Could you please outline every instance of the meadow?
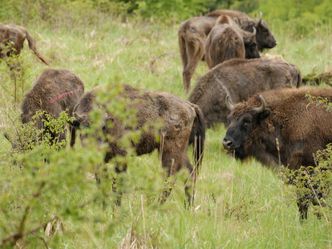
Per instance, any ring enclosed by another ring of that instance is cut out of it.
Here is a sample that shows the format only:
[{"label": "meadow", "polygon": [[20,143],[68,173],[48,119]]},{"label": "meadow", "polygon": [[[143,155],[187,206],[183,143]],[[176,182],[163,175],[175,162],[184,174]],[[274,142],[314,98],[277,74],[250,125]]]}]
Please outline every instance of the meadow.
[{"label": "meadow", "polygon": [[[302,223],[299,219],[294,188],[283,183],[277,169],[270,169],[254,160],[238,161],[226,154],[221,145],[221,140],[225,133],[225,127],[221,125],[207,132],[204,162],[197,182],[195,205],[187,210],[184,205],[183,183],[187,177],[186,171],[180,172],[171,195],[164,205],[159,205],[157,200],[163,185],[163,173],[157,153],[130,159],[128,173],[122,177],[124,192],[121,207],[113,206],[109,182],[96,187],[95,181],[87,176],[102,159],[101,151],[79,147],[73,150],[67,146],[63,149],[54,151],[38,146],[31,151],[21,154],[12,153],[10,144],[0,135],[0,246],[4,239],[20,230],[25,234],[24,239],[17,242],[16,248],[308,248],[332,248],[332,209],[323,209],[324,217],[318,220],[310,209],[309,219]],[[187,99],[182,86],[182,68],[178,49],[177,34],[179,23],[166,24],[130,18],[125,22],[119,18],[108,16],[99,16],[92,23],[85,19],[73,20],[59,20],[53,23],[41,22],[30,22],[26,26],[36,40],[39,51],[49,60],[51,67],[70,69],[84,81],[86,90],[92,89],[95,85],[126,83],[139,88],[169,92]],[[286,22],[283,26],[270,25],[278,43],[277,47],[265,53],[280,56],[299,67],[303,75],[313,72],[322,72],[332,68],[332,33],[330,28],[323,27],[316,30],[309,36],[296,37],[289,33]],[[0,123],[1,133],[5,130],[13,135],[19,124],[19,103],[13,104],[13,86],[5,63],[0,63]],[[27,93],[34,81],[46,67],[38,62],[26,45],[20,57],[24,68],[21,85]],[[201,62],[192,82],[207,71],[207,66]],[[43,159],[44,154],[50,157],[48,164]],[[45,232],[48,223],[52,231]],[[10,248],[10,244],[2,244],[3,248]],[[22,100],[22,92],[19,87],[18,94]],[[12,20],[1,20],[6,23]]]}]

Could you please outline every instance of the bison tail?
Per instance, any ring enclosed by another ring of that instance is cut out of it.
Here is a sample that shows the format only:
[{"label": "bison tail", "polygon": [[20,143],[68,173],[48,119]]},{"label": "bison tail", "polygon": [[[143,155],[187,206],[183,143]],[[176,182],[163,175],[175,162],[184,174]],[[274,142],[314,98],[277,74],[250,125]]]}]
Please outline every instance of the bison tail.
[{"label": "bison tail", "polygon": [[28,42],[29,47],[34,53],[44,64],[49,65],[48,63],[43,57],[37,50],[35,41],[27,31],[25,31],[26,37],[26,38]]},{"label": "bison tail", "polygon": [[205,139],[205,134],[206,128],[204,116],[202,112],[199,107],[196,104],[194,107],[195,109],[196,117],[195,117],[190,137],[189,142],[189,144],[193,144],[193,148],[195,164],[195,167],[197,167],[198,171],[202,163]]}]

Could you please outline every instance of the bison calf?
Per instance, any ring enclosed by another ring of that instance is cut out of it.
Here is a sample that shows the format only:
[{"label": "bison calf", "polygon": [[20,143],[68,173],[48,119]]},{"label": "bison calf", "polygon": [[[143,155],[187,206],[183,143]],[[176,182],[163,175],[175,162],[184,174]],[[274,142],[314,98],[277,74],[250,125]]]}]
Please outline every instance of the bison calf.
[{"label": "bison calf", "polygon": [[225,16],[220,16],[217,20],[215,25],[210,32],[207,38],[205,45],[205,59],[210,69],[211,68],[224,61],[234,58],[245,58],[249,59],[254,58],[260,58],[256,42],[256,30],[252,33],[244,31],[229,17]]},{"label": "bison calf", "polygon": [[[267,91],[252,97],[245,102],[240,103],[234,106],[230,105],[232,110],[229,118],[230,124],[223,140],[223,144],[226,149],[233,151],[236,157],[240,159],[244,159],[251,156],[254,157],[265,165],[283,165],[291,169],[298,169],[302,166],[316,166],[314,155],[318,150],[324,149],[326,145],[332,142],[332,112],[328,111],[325,105],[309,101],[308,96],[326,98],[330,103],[332,100],[332,89],[328,88],[309,88],[306,87],[297,89],[282,89]],[[308,204],[308,200],[304,200],[302,195],[298,200],[298,206],[302,218],[307,218]]]},{"label": "bison calf", "polygon": [[[104,136],[103,140],[108,146],[105,157],[105,163],[117,156],[125,156],[129,148],[121,146],[119,142],[129,131],[142,131],[139,141],[131,141],[137,155],[147,154],[157,149],[161,155],[162,166],[166,169],[168,176],[172,175],[183,167],[186,167],[189,171],[193,184],[195,184],[197,171],[202,159],[205,131],[203,118],[199,108],[195,105],[182,100],[177,97],[167,93],[141,91],[125,85],[117,97],[118,101],[125,102],[126,109],[131,109],[136,112],[137,124],[124,124],[128,116],[124,120],[116,116],[116,110],[108,110],[107,103],[97,103],[96,97],[98,90],[86,93],[75,108],[74,114],[76,118],[77,125],[89,126],[91,122],[89,118],[89,114],[98,104],[104,114],[104,125],[102,129]],[[195,165],[192,166],[187,155],[187,149],[189,140],[193,127],[196,127],[194,147],[195,155]],[[186,193],[190,205],[193,201],[193,196],[186,185]],[[119,173],[126,170],[126,165],[117,165],[115,170]],[[152,125],[160,123],[161,127],[157,128]],[[72,141],[75,141],[75,133],[73,133]],[[165,197],[170,193],[165,190]],[[129,99],[131,104],[126,103]]]},{"label": "bison calf", "polygon": [[210,12],[205,16],[210,17],[218,18],[220,16],[225,15],[231,17],[242,29],[247,31],[249,32],[253,32],[253,28],[257,29],[256,35],[257,45],[259,50],[261,51],[264,49],[270,49],[276,46],[277,44],[273,34],[272,33],[265,22],[261,19],[257,20],[253,19],[244,13],[239,11],[233,10],[217,10]]},{"label": "bison calf", "polygon": [[[219,10],[217,11],[211,12],[205,16],[194,17],[187,20],[181,24],[178,33],[178,37],[180,53],[183,66],[183,84],[187,93],[189,91],[191,79],[199,61],[204,58],[205,50],[204,52],[205,42],[208,35],[215,24],[217,19],[221,16],[225,16],[229,17],[244,31],[251,33],[255,32],[257,44],[253,44],[250,38],[248,41],[244,40],[248,59],[250,51],[255,50],[256,45],[259,50],[263,50],[265,48],[273,48],[276,44],[275,38],[263,20],[255,20],[251,18],[244,13],[238,11],[224,10]],[[252,59],[255,56],[251,56]]]},{"label": "bison calf", "polygon": [[222,122],[226,124],[229,111],[225,102],[226,96],[229,95],[231,100],[235,103],[242,101],[259,92],[266,90],[285,87],[299,86],[301,82],[301,78],[299,70],[293,65],[279,59],[261,59],[248,60],[242,59],[234,59],[223,62],[212,69],[209,72],[199,79],[195,87],[189,97],[189,101],[198,105],[201,109],[205,117],[207,126],[210,127],[214,124]]},{"label": "bison calf", "polygon": [[[21,108],[22,112],[21,117],[22,123],[26,123],[30,122],[36,113],[40,111],[44,112],[56,118],[61,112],[65,111],[71,117],[74,108],[83,94],[84,90],[84,85],[80,78],[78,77],[70,71],[57,69],[47,69],[40,75],[32,89],[25,95]],[[36,124],[39,129],[43,129],[43,121],[44,115],[38,118]],[[64,139],[64,134],[51,134],[52,138],[61,140]]]}]

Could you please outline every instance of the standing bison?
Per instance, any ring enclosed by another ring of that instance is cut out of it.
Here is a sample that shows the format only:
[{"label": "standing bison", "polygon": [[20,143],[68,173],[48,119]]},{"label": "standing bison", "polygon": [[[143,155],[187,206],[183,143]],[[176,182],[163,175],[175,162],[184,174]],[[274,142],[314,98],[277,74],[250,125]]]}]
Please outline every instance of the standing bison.
[{"label": "standing bison", "polygon": [[249,16],[242,12],[234,10],[216,10],[207,14],[206,16],[210,17],[214,17],[216,18],[220,16],[225,15],[230,17],[244,30],[249,31],[247,32],[252,32],[254,27],[257,30],[256,37],[258,48],[261,52],[264,49],[270,49],[276,46],[276,41],[272,33],[269,29],[266,23],[261,19],[258,20],[258,21],[251,18]]},{"label": "standing bison", "polygon": [[[182,23],[178,32],[178,37],[180,53],[183,66],[183,84],[186,91],[189,91],[192,76],[199,61],[204,58],[205,50],[204,52],[205,42],[208,35],[215,24],[217,19],[221,16],[228,16],[243,30],[251,33],[255,32],[256,36],[257,46],[259,50],[263,50],[265,48],[273,48],[276,44],[275,38],[265,23],[261,20],[256,21],[248,16],[244,13],[237,11],[223,10],[219,10],[210,13],[205,16],[194,17]],[[251,50],[253,45],[251,39],[247,45],[245,40],[246,51],[250,48]]]},{"label": "standing bison", "polygon": [[30,48],[39,59],[42,62],[47,65],[48,65],[47,61],[43,57],[37,50],[35,41],[24,27],[12,24],[0,24],[0,60],[5,59],[8,66],[11,72],[11,77],[14,82],[14,98],[16,102],[17,74],[20,69],[20,65],[12,60],[7,60],[15,55],[19,55],[22,49],[23,49],[24,41],[27,40]]},{"label": "standing bison", "polygon": [[41,54],[37,51],[35,43],[35,41],[24,27],[12,24],[0,24],[0,58],[11,57],[9,56],[15,55],[19,55],[23,47],[24,41],[27,40],[29,45],[29,47],[34,53],[44,64],[48,65],[48,64]]},{"label": "standing bison", "polygon": [[[143,132],[137,141],[131,141],[137,155],[150,153],[156,149],[160,151],[162,165],[166,170],[169,177],[184,167],[188,169],[193,183],[195,184],[197,169],[202,161],[205,131],[203,117],[200,110],[197,106],[170,94],[158,92],[144,92],[125,85],[121,93],[117,96],[117,100],[123,102],[130,101],[130,103],[125,103],[127,109],[133,109],[136,113],[137,123],[128,125],[126,121],[129,116],[124,120],[116,116],[107,106],[108,103],[97,103],[96,95],[99,91],[93,91],[85,94],[75,108],[74,114],[76,118],[76,125],[85,127],[90,125],[89,114],[93,109],[99,106],[104,114],[104,125],[102,129],[104,136],[103,140],[108,146],[105,157],[105,163],[117,156],[125,156],[129,148],[122,146],[119,141],[129,132],[138,130]],[[194,126],[197,132],[194,137],[195,165],[192,166],[187,155],[187,149],[191,132]],[[186,193],[189,204],[193,202],[193,196],[186,185]],[[117,165],[115,170],[119,173],[126,170],[126,165]],[[75,132],[72,132],[72,145],[75,140]],[[152,127],[157,123],[161,123],[160,128]],[[169,191],[165,191],[165,198],[169,193]]]},{"label": "standing bison", "polygon": [[[25,95],[21,108],[22,112],[21,117],[22,123],[27,123],[31,121],[37,112],[44,112],[56,118],[64,111],[71,117],[75,106],[78,102],[84,91],[84,85],[80,78],[78,77],[70,71],[57,69],[47,69],[40,75],[32,89]],[[44,128],[43,119],[46,117],[43,115],[37,118],[36,123],[37,128],[41,129]],[[53,134],[50,130],[45,132],[50,132],[53,139],[64,140],[64,134]]]},{"label": "standing bison", "polygon": [[198,105],[201,109],[205,117],[207,126],[210,127],[214,124],[222,122],[226,124],[229,111],[225,102],[226,96],[229,95],[231,100],[235,103],[248,99],[251,96],[261,91],[285,87],[299,86],[301,83],[301,78],[299,70],[293,65],[279,59],[261,59],[248,60],[242,59],[233,59],[224,62],[215,67],[199,79],[195,87],[189,97],[189,101]]},{"label": "standing bison", "polygon": [[215,25],[210,32],[207,38],[205,45],[205,59],[210,69],[211,68],[224,61],[234,58],[245,58],[249,59],[254,58],[259,58],[260,56],[257,48],[255,32],[256,34],[255,28],[253,33],[248,32],[241,29],[230,17],[226,16],[220,16],[217,20]]},{"label": "standing bison", "polygon": [[[312,88],[305,87],[297,89],[282,89],[267,91],[252,97],[245,102],[240,103],[234,106],[230,105],[231,111],[229,118],[230,123],[223,141],[224,147],[229,150],[234,151],[235,157],[242,159],[252,156],[261,162],[266,165],[283,165],[291,169],[298,169],[302,166],[312,166],[316,165],[314,157],[314,153],[325,148],[327,144],[332,143],[332,112],[328,111],[324,105],[316,103],[310,102],[307,95],[314,97],[322,97],[332,102],[332,89]],[[303,200],[303,198],[299,198],[298,203],[299,210],[302,218],[307,218],[308,202]]]}]

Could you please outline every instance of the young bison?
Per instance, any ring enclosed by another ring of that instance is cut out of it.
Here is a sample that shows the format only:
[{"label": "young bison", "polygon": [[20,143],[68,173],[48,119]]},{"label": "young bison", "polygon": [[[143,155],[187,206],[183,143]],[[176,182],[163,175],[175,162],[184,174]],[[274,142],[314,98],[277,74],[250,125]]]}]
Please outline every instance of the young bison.
[{"label": "young bison", "polygon": [[301,82],[301,78],[299,70],[293,65],[279,59],[261,59],[248,60],[242,59],[234,59],[223,62],[212,69],[209,72],[199,79],[195,87],[189,97],[189,101],[199,106],[203,113],[208,127],[214,126],[213,124],[222,122],[226,124],[229,111],[224,100],[228,94],[234,103],[242,101],[259,92],[266,90],[280,88],[284,87],[299,86]]},{"label": "young bison", "polygon": [[257,45],[259,50],[261,51],[264,49],[270,49],[276,46],[276,41],[272,33],[269,29],[266,23],[261,19],[258,20],[258,21],[251,18],[249,16],[242,12],[234,10],[216,10],[207,14],[206,16],[211,17],[217,18],[218,17],[224,15],[231,17],[235,23],[237,23],[242,29],[247,31],[249,32],[253,32],[253,28],[257,29],[256,35]]},{"label": "young bison", "polygon": [[224,61],[234,58],[245,58],[249,59],[254,58],[260,58],[256,42],[256,32],[250,33],[243,30],[229,17],[225,16],[220,16],[217,20],[215,25],[210,32],[207,38],[205,45],[205,59],[210,69],[211,68]]},{"label": "young bison", "polygon": [[[102,131],[105,136],[102,140],[109,145],[105,157],[105,163],[117,156],[126,156],[128,148],[123,147],[119,144],[119,140],[129,132],[137,130],[143,131],[139,141],[131,141],[137,155],[147,154],[157,149],[161,155],[161,161],[162,165],[166,170],[169,177],[184,167],[188,169],[191,177],[192,183],[195,184],[197,171],[202,161],[205,132],[203,117],[200,110],[197,106],[170,94],[161,92],[144,92],[125,85],[122,92],[116,97],[123,101],[130,100],[131,104],[127,104],[129,109],[133,109],[136,113],[137,123],[135,124],[125,125],[123,119],[122,121],[110,111],[106,111],[107,107],[107,103],[101,104],[96,104],[96,96],[99,91],[94,91],[86,93],[75,108],[74,114],[77,120],[77,125],[90,126],[89,114],[93,108],[99,106],[105,114],[104,124]],[[187,149],[190,135],[194,125],[197,132],[194,139],[195,165],[192,166],[187,155]],[[185,189],[189,204],[193,203],[194,195],[191,195],[188,184]],[[115,171],[119,173],[126,170],[126,165],[117,165]],[[72,134],[72,145],[75,141],[75,131]],[[161,123],[161,127],[157,128],[152,126],[157,123]],[[168,195],[170,191],[165,191],[163,201]],[[116,201],[120,204],[120,198]],[[142,127],[148,127],[147,129]]]},{"label": "young bison", "polygon": [[[199,61],[204,58],[205,50],[205,42],[209,33],[216,23],[216,21],[220,15],[214,15],[210,16],[204,16],[194,17],[182,23],[178,32],[178,37],[180,53],[183,66],[183,82],[186,92],[189,92],[191,79]],[[234,24],[238,25],[237,31],[241,33],[243,39],[245,44],[246,54],[246,58],[255,58],[259,56],[251,56],[252,52],[249,52],[256,48],[256,41],[252,40],[252,35],[247,36],[246,34],[255,33],[257,42],[258,44],[258,36],[257,32],[263,32],[260,35],[260,39],[265,36],[267,40],[272,35],[270,31],[268,36],[265,29],[264,33],[261,27],[263,22],[259,21],[257,23],[247,16],[247,20],[251,20],[250,25],[246,23],[245,27],[240,26],[245,22],[241,19],[237,18],[227,12],[223,15],[229,17],[234,20]],[[261,45],[257,44],[259,49]],[[235,28],[235,25],[231,26]]]},{"label": "young bison", "polygon": [[[240,103],[234,106],[230,105],[231,113],[229,117],[230,124],[223,140],[223,144],[225,148],[234,152],[236,158],[243,159],[252,156],[261,162],[266,165],[283,165],[291,169],[298,169],[302,166],[316,166],[314,153],[325,148],[327,144],[332,143],[332,112],[327,110],[326,106],[314,102],[310,102],[307,95],[326,98],[330,103],[332,100],[332,89],[328,88],[314,88],[304,87],[297,89],[282,89],[267,91],[252,97],[245,102]],[[298,198],[298,206],[302,219],[307,218],[308,206],[308,200],[304,201],[303,195]],[[311,201],[316,200],[320,195],[319,194],[311,199]]]},{"label": "young bison", "polygon": [[[0,24],[0,60],[5,59],[11,57],[15,55],[19,55],[23,47],[25,39],[27,40],[30,48],[34,53],[44,64],[48,65],[48,64],[41,54],[37,51],[34,39],[30,35],[25,28],[17,25],[11,24]],[[20,69],[18,62],[14,62],[11,60],[5,60],[9,68],[11,73],[11,77],[14,82],[14,98],[16,102],[16,82],[17,74]]]},{"label": "young bison", "polygon": [[[42,111],[54,117],[58,117],[61,112],[66,111],[70,117],[71,116],[75,106],[78,102],[84,91],[84,85],[80,78],[78,77],[70,71],[57,69],[46,69],[40,76],[33,87],[25,96],[21,107],[22,111],[21,117],[22,123],[27,123],[31,121],[33,117],[38,111]],[[37,119],[37,128],[42,129],[43,127],[43,115]],[[51,134],[52,138],[58,138],[60,140],[64,139],[64,134]]]}]

